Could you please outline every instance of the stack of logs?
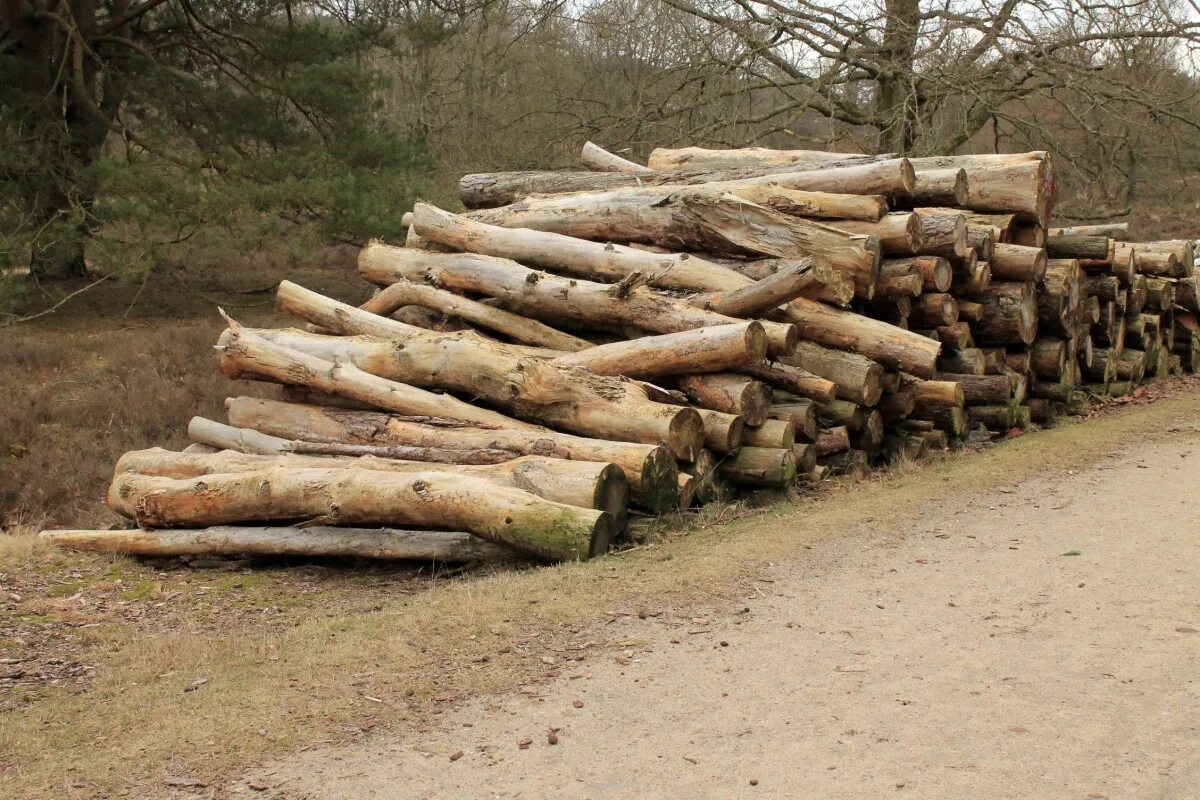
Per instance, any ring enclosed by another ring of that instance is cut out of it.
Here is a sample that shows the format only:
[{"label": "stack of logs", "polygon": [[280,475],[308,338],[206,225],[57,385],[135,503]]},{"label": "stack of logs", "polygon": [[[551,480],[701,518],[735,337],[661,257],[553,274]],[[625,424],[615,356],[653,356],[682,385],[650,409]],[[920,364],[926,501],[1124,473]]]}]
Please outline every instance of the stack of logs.
[{"label": "stack of logs", "polygon": [[1200,360],[1198,289],[1191,241],[1129,243],[1125,224],[1050,228],[1055,183],[1048,153],[905,158],[802,151],[658,149],[644,167],[588,143],[584,171],[469,174],[460,181],[461,215],[419,202],[406,218],[409,234],[403,248],[372,241],[359,253],[358,273],[379,290],[358,308],[284,281],[276,304],[298,327],[250,330],[231,320],[216,346],[226,376],[280,384],[277,399],[231,397],[227,423],[195,417],[188,428],[194,444],[181,453],[155,449],[127,453],[117,465],[109,504],[140,530],[46,532],[60,546],[154,555],[287,554],[471,560],[514,553],[545,560],[584,559],[605,552],[634,514],[653,515],[715,501],[737,488],[782,487],[926,453],[1084,410],[1095,394],[1122,394],[1148,376],[1196,370]]}]

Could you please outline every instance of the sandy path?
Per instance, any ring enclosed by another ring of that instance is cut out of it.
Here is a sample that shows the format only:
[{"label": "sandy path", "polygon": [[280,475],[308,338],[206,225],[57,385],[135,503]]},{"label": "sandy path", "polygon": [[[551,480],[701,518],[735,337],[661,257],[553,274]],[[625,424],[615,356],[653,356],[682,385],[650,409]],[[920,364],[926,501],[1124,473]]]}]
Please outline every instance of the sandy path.
[{"label": "sandy path", "polygon": [[[274,789],[255,796],[298,798],[873,798],[1199,798],[1200,785],[1200,434],[1183,432],[1174,440],[1140,444],[1115,461],[1075,474],[994,491],[970,504],[951,499],[904,526],[884,522],[818,543],[795,563],[775,567],[740,611],[696,618],[655,617],[617,622],[628,649],[586,661],[523,693],[467,703],[446,714],[441,731],[310,751],[257,773]],[[548,745],[548,730],[557,729],[558,744]]]}]

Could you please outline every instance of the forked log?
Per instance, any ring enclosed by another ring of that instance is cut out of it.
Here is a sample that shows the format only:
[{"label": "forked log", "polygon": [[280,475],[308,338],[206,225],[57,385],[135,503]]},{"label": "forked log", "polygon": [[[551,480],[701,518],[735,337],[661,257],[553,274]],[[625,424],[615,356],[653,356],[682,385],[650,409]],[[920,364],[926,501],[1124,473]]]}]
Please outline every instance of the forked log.
[{"label": "forked log", "polygon": [[433,471],[404,474],[351,469],[293,469],[271,468],[260,471],[177,479],[122,473],[115,478],[108,494],[113,508],[128,510],[140,527],[201,527],[254,520],[313,520],[351,525],[407,525],[463,531],[538,558],[555,561],[585,559],[605,553],[616,533],[615,521],[609,513],[552,502],[526,491],[498,485],[476,477]]},{"label": "forked log", "polygon": [[[737,319],[702,309],[643,287],[630,288],[623,296],[615,296],[612,286],[581,280],[563,278],[532,270],[503,258],[463,253],[433,253],[370,243],[359,254],[359,274],[376,285],[389,285],[401,279],[435,283],[460,291],[469,291],[496,297],[503,306],[519,313],[532,315],[552,323],[556,320],[575,320],[600,325],[619,323],[658,333],[669,333],[710,326],[737,323]],[[799,334],[791,325],[763,321],[770,353],[775,355],[791,352]]]},{"label": "forked log", "polygon": [[443,427],[407,421],[395,415],[295,404],[240,396],[226,400],[227,414],[232,425],[288,439],[311,442],[387,446],[396,445],[466,450],[497,449],[524,455],[538,455],[584,461],[616,463],[624,471],[637,504],[655,514],[674,508],[678,498],[676,460],[665,447],[636,443],[607,441],[544,430],[493,429],[474,427]]},{"label": "forked log", "polygon": [[356,528],[321,526],[296,527],[286,526],[218,526],[200,529],[137,530],[49,530],[41,532],[40,539],[65,550],[112,553],[157,558],[192,556],[234,556],[336,558],[363,558],[377,560],[410,560],[456,562],[497,561],[512,557],[514,551],[464,532],[409,530],[390,528]]},{"label": "forked log", "polygon": [[525,456],[494,465],[441,465],[434,467],[428,463],[365,456],[353,457],[310,456],[290,453],[279,455],[258,455],[226,450],[211,454],[188,454],[153,448],[125,453],[117,462],[114,473],[133,472],[138,474],[181,479],[219,473],[254,472],[270,468],[305,469],[361,469],[399,473],[438,471],[477,477],[501,485],[524,490],[556,502],[608,512],[613,516],[619,530],[623,529],[628,514],[629,486],[624,474],[616,464]]}]

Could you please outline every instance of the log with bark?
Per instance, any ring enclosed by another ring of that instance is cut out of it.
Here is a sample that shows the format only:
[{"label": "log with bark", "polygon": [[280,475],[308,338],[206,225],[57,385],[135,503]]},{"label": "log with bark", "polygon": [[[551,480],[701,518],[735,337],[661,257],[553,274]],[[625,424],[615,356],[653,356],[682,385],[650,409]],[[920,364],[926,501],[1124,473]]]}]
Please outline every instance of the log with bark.
[{"label": "log with bark", "polygon": [[718,475],[723,479],[736,484],[758,487],[775,488],[789,486],[796,476],[796,459],[793,449],[742,447],[734,455],[721,461],[718,467]]},{"label": "log with bark", "polygon": [[626,341],[592,346],[587,349],[553,358],[552,364],[567,367],[582,367],[597,375],[651,378],[660,376],[718,372],[761,364],[767,355],[767,338],[760,322],[752,321],[638,338]]},{"label": "log with bark", "polygon": [[[936,369],[936,359],[942,345],[938,342],[880,321],[799,297],[780,313],[781,318],[797,324],[802,338],[829,347],[857,352],[889,368],[903,370],[919,377],[929,377]],[[820,373],[814,368],[800,364],[811,371]]]},{"label": "log with bark", "polygon": [[1085,224],[1072,226],[1054,227],[1048,229],[1048,237],[1065,236],[1101,236],[1120,241],[1128,240],[1129,234],[1129,222],[1119,223]]},{"label": "log with bark", "polygon": [[540,429],[495,429],[471,426],[447,427],[409,421],[397,415],[313,406],[247,397],[226,400],[228,418],[232,425],[291,440],[319,443],[423,447],[468,451],[486,449],[508,451],[518,455],[537,455],[583,461],[616,463],[625,472],[634,498],[640,506],[658,514],[673,507],[677,501],[677,466],[671,452],[664,447],[645,444],[599,440]]},{"label": "log with bark", "polygon": [[759,426],[767,417],[771,401],[770,389],[763,382],[744,375],[729,373],[715,373],[713,374],[688,376],[677,380],[678,388],[696,405],[702,408],[740,416],[749,426]]},{"label": "log with bark", "polygon": [[608,172],[631,173],[635,174],[655,172],[654,170],[610,152],[588,140],[583,146],[581,153],[581,161],[587,168],[595,171]]},{"label": "log with bark", "polygon": [[874,406],[882,392],[883,367],[878,363],[860,354],[828,348],[814,342],[800,341],[792,355],[784,358],[784,363],[797,367],[827,379],[834,384],[836,397],[866,406]]},{"label": "log with bark", "polygon": [[252,472],[212,474],[196,478],[179,479],[123,473],[116,476],[108,493],[109,506],[132,517],[142,528],[191,528],[251,521],[318,521],[322,524],[373,525],[409,525],[454,531],[461,530],[537,558],[554,561],[584,559],[606,553],[617,531],[610,513],[548,501],[527,491],[503,486],[477,477],[436,471],[397,473],[355,469],[297,469],[274,467]]},{"label": "log with bark", "polygon": [[1037,330],[1038,316],[1034,285],[1026,282],[998,282],[992,282],[987,290],[968,298],[983,305],[983,312],[979,321],[972,325],[973,333],[980,342],[998,344],[1028,344],[1032,342]]},{"label": "log with bark", "polygon": [[1004,404],[1013,398],[1013,378],[1011,374],[992,375],[939,373],[936,377],[938,381],[953,381],[960,387],[965,405]]},{"label": "log with bark", "polygon": [[833,162],[864,163],[887,158],[894,158],[894,155],[876,156],[808,150],[772,150],[767,148],[753,147],[735,150],[709,149],[698,147],[654,148],[648,159],[648,166],[654,170],[669,171],[706,169],[714,170],[743,167],[749,164],[773,164],[799,168],[818,167]]},{"label": "log with bark", "polygon": [[991,259],[989,263],[993,277],[1001,280],[1023,282],[1037,282],[1042,280],[1046,271],[1047,258],[1045,249],[998,242],[994,247]]},{"label": "log with bark", "polygon": [[817,431],[817,418],[816,411],[817,405],[812,401],[794,398],[784,402],[776,402],[771,405],[768,414],[769,418],[790,421],[793,425],[797,437],[810,441],[815,438]]}]

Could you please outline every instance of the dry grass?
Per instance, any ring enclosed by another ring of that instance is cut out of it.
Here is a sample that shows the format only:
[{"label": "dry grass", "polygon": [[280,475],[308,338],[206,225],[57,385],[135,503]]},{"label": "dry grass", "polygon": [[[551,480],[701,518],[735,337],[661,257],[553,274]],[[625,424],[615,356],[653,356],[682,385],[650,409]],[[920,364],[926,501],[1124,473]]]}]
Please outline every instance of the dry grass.
[{"label": "dry grass", "polygon": [[[80,632],[96,672],[84,692],[70,685],[51,687],[40,699],[0,717],[0,766],[17,795],[71,797],[126,790],[152,794],[164,774],[187,775],[211,782],[264,758],[316,741],[339,741],[388,724],[429,724],[443,704],[475,694],[514,688],[545,674],[544,656],[562,660],[605,650],[604,628],[595,621],[622,614],[734,602],[745,590],[744,581],[767,563],[797,557],[806,542],[918,514],[931,502],[1102,459],[1133,437],[1150,435],[1200,411],[1200,396],[1190,393],[1122,414],[1016,439],[977,455],[954,456],[897,474],[836,484],[815,497],[765,509],[730,503],[705,513],[735,520],[701,525],[668,524],[663,541],[601,561],[416,584],[381,572],[293,569],[162,572],[156,596],[128,604],[182,606],[168,624],[148,632],[133,625],[100,626]],[[92,556],[41,555],[77,572],[97,566]],[[143,578],[152,568],[120,559],[113,563],[128,582]],[[261,609],[291,601],[281,616]],[[232,614],[236,601],[254,607],[249,613]]]}]

